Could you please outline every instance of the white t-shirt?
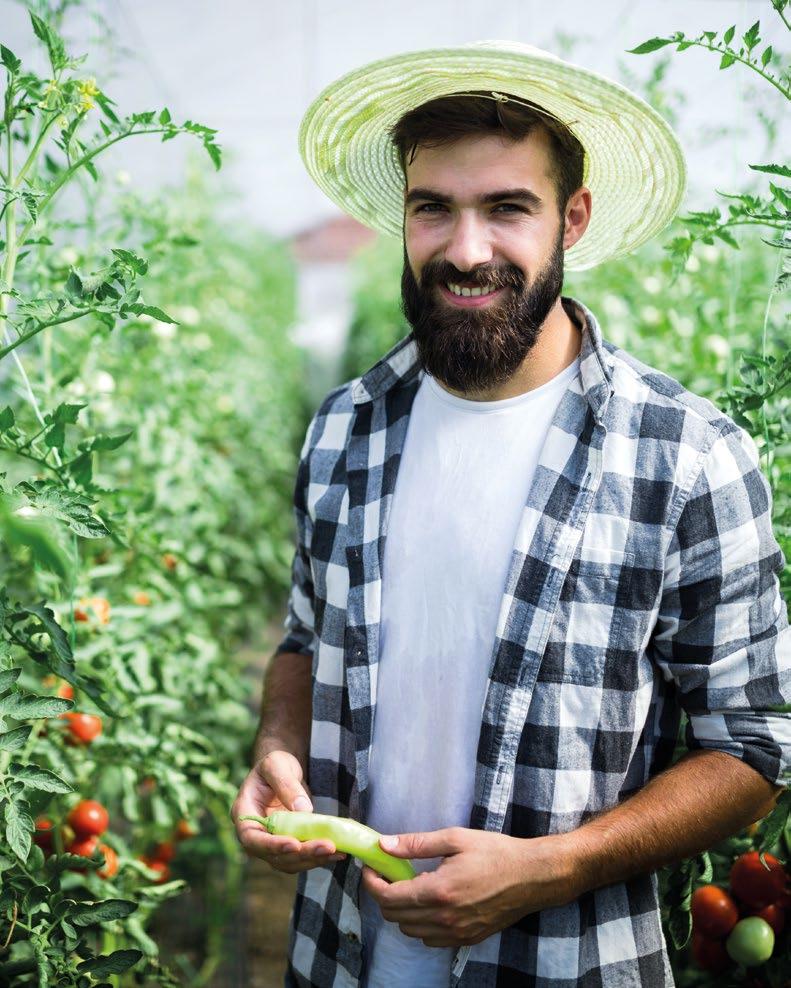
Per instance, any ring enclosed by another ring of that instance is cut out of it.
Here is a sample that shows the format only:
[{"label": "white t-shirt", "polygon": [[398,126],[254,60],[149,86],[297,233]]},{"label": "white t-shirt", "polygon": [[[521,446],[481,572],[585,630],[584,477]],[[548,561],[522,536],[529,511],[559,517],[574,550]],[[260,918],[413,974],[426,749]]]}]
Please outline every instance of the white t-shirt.
[{"label": "white t-shirt", "polygon": [[[543,386],[512,398],[482,402],[456,397],[426,373],[415,397],[390,513],[384,553],[377,699],[370,756],[370,803],[367,824],[382,833],[431,831],[452,826],[468,827],[473,798],[477,748],[499,609],[517,530],[544,441],[558,404],[579,369],[579,358]],[[369,988],[447,988],[454,948],[427,948],[420,939],[402,934],[397,924],[384,921],[377,903],[361,888],[361,906],[367,974],[362,983]],[[435,870],[442,858],[412,861],[418,871]]]}]

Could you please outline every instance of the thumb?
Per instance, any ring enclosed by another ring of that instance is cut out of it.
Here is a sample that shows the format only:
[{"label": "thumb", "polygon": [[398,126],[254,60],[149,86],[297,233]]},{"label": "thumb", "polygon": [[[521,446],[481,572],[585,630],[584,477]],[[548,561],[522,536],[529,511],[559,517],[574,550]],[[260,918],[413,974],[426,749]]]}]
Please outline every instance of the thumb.
[{"label": "thumb", "polygon": [[397,835],[381,835],[380,840],[381,847],[393,856],[409,858],[430,858],[449,855],[459,851],[458,843],[453,839],[450,827],[438,831],[410,833]]},{"label": "thumb", "polygon": [[[283,764],[283,760],[270,755],[270,758],[259,764],[259,771],[264,780],[284,806],[290,810],[308,812],[313,812],[312,801],[293,768],[289,763]],[[282,755],[279,751],[274,755]]]}]

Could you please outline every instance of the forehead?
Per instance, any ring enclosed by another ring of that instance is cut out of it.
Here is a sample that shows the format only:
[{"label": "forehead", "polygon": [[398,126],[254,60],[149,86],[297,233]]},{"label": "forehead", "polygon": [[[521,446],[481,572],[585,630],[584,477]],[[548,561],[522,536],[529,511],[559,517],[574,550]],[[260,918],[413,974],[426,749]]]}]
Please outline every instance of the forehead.
[{"label": "forehead", "polygon": [[483,191],[488,187],[505,188],[521,185],[533,188],[537,192],[549,190],[551,186],[549,140],[544,131],[539,129],[517,142],[504,135],[496,134],[468,135],[449,144],[436,147],[418,146],[412,161],[406,163],[407,188],[441,182],[456,186]]}]

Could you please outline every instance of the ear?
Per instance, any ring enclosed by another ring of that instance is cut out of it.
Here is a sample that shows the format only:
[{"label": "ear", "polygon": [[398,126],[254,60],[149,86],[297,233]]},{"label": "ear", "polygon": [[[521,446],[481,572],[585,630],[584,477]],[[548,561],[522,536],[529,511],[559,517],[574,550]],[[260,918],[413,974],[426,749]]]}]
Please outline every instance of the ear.
[{"label": "ear", "polygon": [[582,186],[569,198],[564,215],[564,226],[563,247],[566,251],[581,239],[590,221],[592,205],[591,191],[586,187]]}]

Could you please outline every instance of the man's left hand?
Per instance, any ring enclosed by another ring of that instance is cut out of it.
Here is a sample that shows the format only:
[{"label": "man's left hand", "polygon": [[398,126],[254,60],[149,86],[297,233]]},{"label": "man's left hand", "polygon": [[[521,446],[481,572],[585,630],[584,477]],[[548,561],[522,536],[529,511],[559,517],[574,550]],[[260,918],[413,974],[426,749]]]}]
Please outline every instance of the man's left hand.
[{"label": "man's left hand", "polygon": [[362,879],[365,888],[379,905],[384,919],[396,923],[405,935],[417,938],[429,947],[452,947],[477,944],[528,914],[546,908],[565,904],[576,897],[563,834],[530,839],[521,839],[493,832],[452,827],[435,831],[397,835],[395,846],[387,844],[393,837],[384,837],[379,841],[383,849],[399,858],[445,858],[436,870],[418,874],[415,879],[389,883],[369,867],[363,866]]}]

